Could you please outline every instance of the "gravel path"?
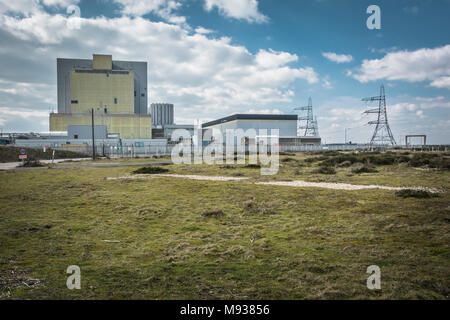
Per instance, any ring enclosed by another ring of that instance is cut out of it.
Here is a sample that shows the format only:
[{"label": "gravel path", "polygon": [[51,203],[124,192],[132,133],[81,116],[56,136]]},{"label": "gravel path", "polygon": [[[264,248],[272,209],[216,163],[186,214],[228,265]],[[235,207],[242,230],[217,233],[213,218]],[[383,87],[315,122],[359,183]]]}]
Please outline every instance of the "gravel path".
[{"label": "gravel path", "polygon": [[214,176],[192,175],[163,174],[141,174],[137,175],[132,175],[117,177],[110,177],[106,179],[108,180],[112,180],[135,179],[140,179],[158,177],[168,177],[181,178],[195,180],[221,181],[240,181],[249,179],[250,178],[242,177],[236,177]]},{"label": "gravel path", "polygon": [[358,185],[342,183],[313,182],[310,182],[299,180],[295,181],[289,181],[267,182],[258,182],[255,184],[264,185],[275,185],[279,186],[302,187],[314,187],[331,189],[340,190],[355,190],[370,189],[374,189],[395,190],[395,191],[407,189],[424,190],[431,192],[439,192],[436,190],[431,188],[421,187],[396,187],[377,185]]},{"label": "gravel path", "polygon": [[[424,190],[434,193],[440,192],[438,190],[424,187],[396,187],[377,185],[360,185],[341,183],[313,182],[309,182],[300,180],[295,181],[284,181],[262,182],[256,182],[257,185],[273,185],[278,186],[301,187],[306,187],[323,188],[339,190],[351,190],[374,189],[394,190],[395,191],[407,189]],[[242,177],[209,176],[199,175],[188,175],[166,174],[141,174],[137,175],[130,175],[118,177],[110,177],[106,180],[142,179],[157,177],[168,177],[181,178],[195,180],[220,181],[240,181],[247,180],[250,178]]]}]

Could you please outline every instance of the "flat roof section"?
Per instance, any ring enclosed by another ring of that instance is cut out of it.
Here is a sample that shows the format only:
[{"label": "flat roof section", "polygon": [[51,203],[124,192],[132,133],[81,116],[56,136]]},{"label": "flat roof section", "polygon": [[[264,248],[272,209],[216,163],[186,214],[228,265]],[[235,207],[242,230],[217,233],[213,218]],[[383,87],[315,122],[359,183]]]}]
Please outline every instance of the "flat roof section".
[{"label": "flat roof section", "polygon": [[202,124],[202,128],[210,127],[211,126],[228,122],[236,120],[293,120],[297,121],[299,116],[295,115],[287,115],[281,114],[283,115],[275,114],[233,114],[233,115],[222,118]]}]

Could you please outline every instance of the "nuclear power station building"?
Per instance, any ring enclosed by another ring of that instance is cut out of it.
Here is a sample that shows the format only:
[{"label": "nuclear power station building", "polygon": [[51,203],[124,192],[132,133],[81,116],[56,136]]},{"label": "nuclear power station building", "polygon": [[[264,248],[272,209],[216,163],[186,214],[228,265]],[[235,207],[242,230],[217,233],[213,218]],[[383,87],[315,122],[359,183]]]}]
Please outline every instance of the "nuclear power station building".
[{"label": "nuclear power station building", "polygon": [[[104,55],[94,54],[92,60],[86,59],[57,59],[57,87],[58,113],[50,113],[50,131],[76,132],[81,134],[90,132],[92,121],[92,110],[93,108],[95,126],[99,126],[103,130],[96,130],[103,135],[112,136],[128,139],[147,139],[152,138],[151,125],[151,117],[148,113],[147,107],[148,103],[147,90],[147,63],[131,61],[113,61],[111,55]],[[80,134],[73,134],[75,140]]]},{"label": "nuclear power station building", "polygon": [[[174,105],[169,103],[152,103],[149,109],[147,83],[147,62],[113,60],[111,55],[93,54],[93,59],[77,59],[57,58],[57,113],[49,113],[49,132],[13,140],[15,145],[29,147],[45,147],[60,148],[82,152],[90,152],[88,146],[96,145],[103,154],[117,154],[117,150],[142,153],[162,152],[165,148],[178,142],[171,140],[172,133],[179,129],[187,130],[194,137],[194,124],[174,124]],[[298,121],[304,119],[295,114],[235,114],[202,124],[203,133],[217,129],[225,135],[228,129],[241,129],[245,132],[255,129],[259,136],[261,129],[269,130],[267,134],[272,134],[271,129],[278,129],[280,146],[321,145],[321,140],[317,133],[313,136],[302,136],[298,134]],[[310,102],[309,111],[312,107]]]}]

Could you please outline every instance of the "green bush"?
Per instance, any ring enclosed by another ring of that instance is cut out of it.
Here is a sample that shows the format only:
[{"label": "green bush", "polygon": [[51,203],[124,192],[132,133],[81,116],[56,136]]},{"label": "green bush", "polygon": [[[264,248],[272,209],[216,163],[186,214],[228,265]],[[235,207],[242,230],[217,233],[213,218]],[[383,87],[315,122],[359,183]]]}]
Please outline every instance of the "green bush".
[{"label": "green bush", "polygon": [[315,172],[315,173],[326,174],[335,174],[336,172],[334,167],[328,166],[322,166],[318,168]]},{"label": "green bush", "polygon": [[282,157],[281,162],[287,162],[298,161],[296,159],[288,157],[284,158],[283,159]]},{"label": "green bush", "polygon": [[430,163],[430,167],[435,168],[442,170],[450,170],[450,158],[448,157],[441,157],[437,159],[435,159]]},{"label": "green bush", "polygon": [[357,163],[376,165],[393,165],[397,163],[410,161],[408,156],[402,155],[398,155],[394,153],[380,153],[372,152],[370,153],[360,153],[340,154],[336,156],[327,158],[322,161],[322,165],[327,166],[347,166]]},{"label": "green bush", "polygon": [[356,174],[365,173],[377,173],[378,171],[372,166],[364,165],[364,166],[357,168],[352,169],[351,171]]},{"label": "green bush", "polygon": [[243,166],[246,168],[253,168],[257,169],[261,168],[261,165],[259,164],[250,164]]},{"label": "green bush", "polygon": [[226,164],[224,165],[219,166],[219,168],[224,169],[236,169],[237,167],[233,165]]},{"label": "green bush", "polygon": [[149,167],[143,167],[133,171],[133,173],[138,174],[154,174],[165,173],[169,172],[169,170],[165,168],[155,166],[151,166]]},{"label": "green bush", "polygon": [[364,157],[363,156],[364,162],[369,163],[376,165],[392,165],[396,163],[396,158],[394,155],[390,154],[381,154],[377,155],[372,155]]},{"label": "green bush", "polygon": [[346,161],[342,162],[336,165],[339,167],[349,167],[353,164],[349,161]]},{"label": "green bush", "polygon": [[296,154],[295,153],[283,152],[279,152],[279,155],[291,156],[295,156]]},{"label": "green bush", "polygon": [[344,162],[349,162],[352,164],[356,163],[357,162],[361,162],[361,161],[356,155],[352,154],[340,154],[340,155],[333,157],[328,158],[322,161],[322,165],[325,166],[334,166]]},{"label": "green bush", "polygon": [[436,154],[430,153],[422,153],[418,154],[414,154],[410,160],[409,161],[409,165],[413,167],[418,167],[427,166],[431,168],[436,168],[442,170],[450,170],[450,158],[443,155]]}]

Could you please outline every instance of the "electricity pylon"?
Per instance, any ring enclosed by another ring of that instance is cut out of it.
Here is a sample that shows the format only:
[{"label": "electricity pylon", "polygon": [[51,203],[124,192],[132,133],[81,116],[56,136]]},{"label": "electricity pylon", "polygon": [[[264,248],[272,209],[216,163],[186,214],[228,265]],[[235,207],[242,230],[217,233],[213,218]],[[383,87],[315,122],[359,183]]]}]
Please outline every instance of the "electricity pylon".
[{"label": "electricity pylon", "polygon": [[[301,132],[304,128],[304,131],[303,136],[312,136],[316,137],[319,136],[317,120],[318,119],[313,117],[312,100],[310,96],[309,98],[308,102],[308,106],[294,108],[294,110],[298,111],[299,112],[298,121],[298,130],[297,128],[298,135],[302,136]],[[301,111],[306,111],[306,116],[301,116]],[[301,121],[306,121],[306,125],[304,126],[301,125]]]},{"label": "electricity pylon", "polygon": [[365,114],[375,113],[379,114],[377,120],[368,122],[369,125],[376,125],[373,135],[370,142],[371,145],[376,144],[385,144],[396,145],[396,143],[390,128],[388,122],[386,107],[386,102],[384,85],[381,85],[380,90],[380,95],[378,96],[365,98],[361,101],[379,101],[379,105],[378,108],[366,110]]}]

